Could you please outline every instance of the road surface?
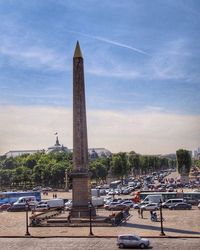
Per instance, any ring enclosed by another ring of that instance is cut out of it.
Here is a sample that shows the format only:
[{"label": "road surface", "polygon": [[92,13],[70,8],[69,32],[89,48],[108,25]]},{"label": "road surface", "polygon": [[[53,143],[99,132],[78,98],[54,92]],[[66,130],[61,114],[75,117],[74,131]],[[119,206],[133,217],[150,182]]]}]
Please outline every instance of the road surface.
[{"label": "road surface", "polygon": [[[44,238],[40,239],[14,238],[0,238],[0,242],[1,250],[8,250],[12,249],[17,250],[91,250],[95,249],[102,250],[114,250],[118,249],[116,243],[116,239],[94,238],[95,239],[87,238]],[[172,239],[162,238],[155,239],[150,239],[151,245],[148,249],[159,250],[168,249],[179,250],[177,249],[185,250],[189,250],[200,249],[200,239],[188,239],[184,238],[180,239]]]}]

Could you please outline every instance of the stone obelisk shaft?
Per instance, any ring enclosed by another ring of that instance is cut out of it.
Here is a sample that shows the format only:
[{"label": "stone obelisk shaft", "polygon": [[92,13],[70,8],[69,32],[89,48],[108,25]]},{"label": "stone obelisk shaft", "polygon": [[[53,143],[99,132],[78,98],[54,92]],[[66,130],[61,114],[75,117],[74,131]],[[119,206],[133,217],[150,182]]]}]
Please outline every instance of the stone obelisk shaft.
[{"label": "stone obelisk shaft", "polygon": [[84,72],[83,58],[82,55],[78,41],[77,43],[73,59],[73,156],[74,170],[83,170],[88,168],[88,152],[87,131],[86,112],[85,95]]},{"label": "stone obelisk shaft", "polygon": [[72,177],[72,200],[73,204],[71,213],[73,217],[88,217],[89,211],[88,203],[91,198],[90,183],[88,168],[88,152],[87,133],[86,110],[85,96],[84,73],[83,59],[79,44],[77,41],[77,43],[73,59],[73,171],[71,175]]}]

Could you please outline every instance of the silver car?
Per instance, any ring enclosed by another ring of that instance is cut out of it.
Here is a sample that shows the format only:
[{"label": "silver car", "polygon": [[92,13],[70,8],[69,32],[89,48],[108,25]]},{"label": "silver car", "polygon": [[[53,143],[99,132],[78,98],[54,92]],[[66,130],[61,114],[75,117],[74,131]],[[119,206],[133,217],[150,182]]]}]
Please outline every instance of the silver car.
[{"label": "silver car", "polygon": [[140,207],[141,209],[149,211],[158,210],[159,208],[158,203],[148,203],[150,204],[143,205]]},{"label": "silver car", "polygon": [[122,234],[124,235],[119,235],[117,239],[117,246],[118,244],[119,248],[130,247],[139,247],[143,249],[144,248],[149,246],[150,244],[149,240],[144,238],[140,238],[139,236],[132,234]]}]

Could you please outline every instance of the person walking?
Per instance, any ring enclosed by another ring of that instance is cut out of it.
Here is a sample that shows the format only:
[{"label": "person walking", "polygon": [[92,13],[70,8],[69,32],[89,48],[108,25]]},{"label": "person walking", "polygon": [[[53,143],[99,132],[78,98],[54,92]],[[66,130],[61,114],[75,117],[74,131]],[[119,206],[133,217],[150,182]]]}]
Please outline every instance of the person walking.
[{"label": "person walking", "polygon": [[69,225],[71,222],[71,211],[70,210],[67,218],[68,220]]},{"label": "person walking", "polygon": [[141,212],[139,207],[138,212],[138,216],[140,219]]},{"label": "person walking", "polygon": [[141,217],[143,220],[143,209],[141,209]]}]

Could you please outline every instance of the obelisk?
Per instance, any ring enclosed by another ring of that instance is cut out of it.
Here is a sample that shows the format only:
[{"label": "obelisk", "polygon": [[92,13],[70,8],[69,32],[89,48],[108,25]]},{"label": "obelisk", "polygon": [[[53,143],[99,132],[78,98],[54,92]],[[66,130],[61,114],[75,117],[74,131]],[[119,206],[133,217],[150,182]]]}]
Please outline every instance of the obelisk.
[{"label": "obelisk", "polygon": [[80,47],[78,40],[77,42],[73,59],[73,171],[71,175],[72,179],[72,204],[71,217],[87,217],[89,214],[89,208],[88,203],[91,199],[90,179],[88,169],[88,153],[87,130],[86,111],[85,94],[84,73],[84,69],[83,58]]}]

